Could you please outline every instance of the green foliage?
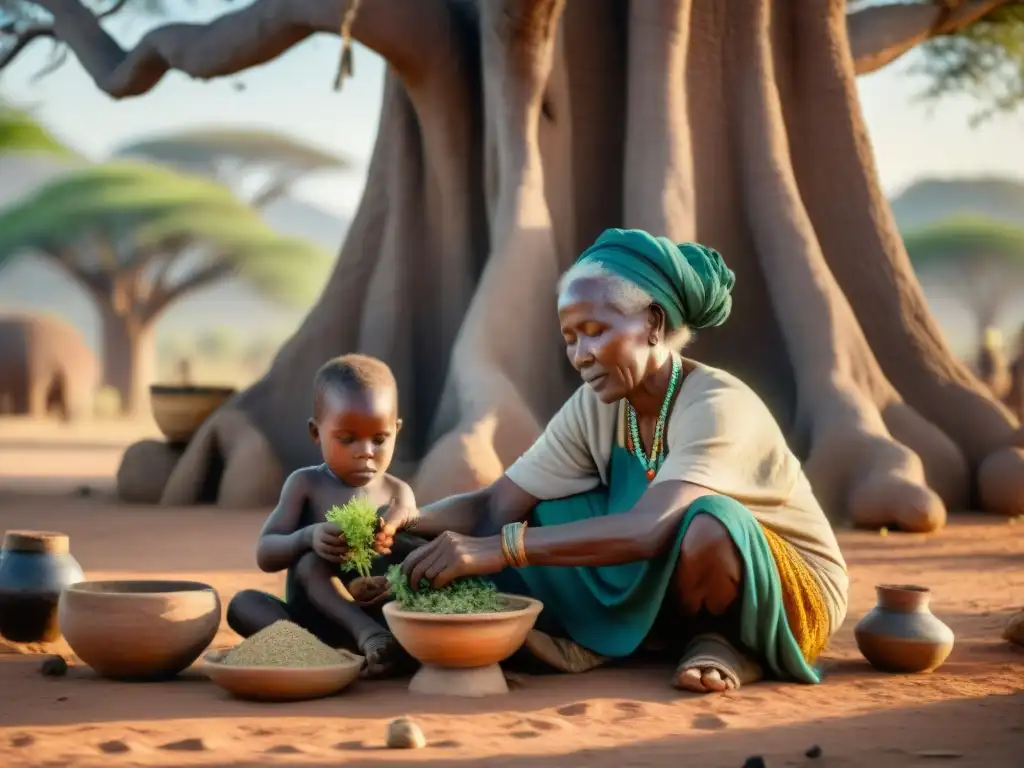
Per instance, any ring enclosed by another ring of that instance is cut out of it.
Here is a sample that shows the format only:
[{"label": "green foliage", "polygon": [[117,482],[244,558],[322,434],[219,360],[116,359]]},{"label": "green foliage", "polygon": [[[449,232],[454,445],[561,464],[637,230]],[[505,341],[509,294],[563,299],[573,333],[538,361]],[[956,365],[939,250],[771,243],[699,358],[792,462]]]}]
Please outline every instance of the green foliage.
[{"label": "green foliage", "polygon": [[929,77],[931,84],[922,95],[926,100],[934,100],[951,94],[966,93],[978,99],[984,106],[972,115],[972,123],[976,124],[1002,112],[1012,111],[1024,103],[1024,4],[1014,3],[996,9],[979,21],[954,35],[933,38],[922,46],[923,57],[912,71]]},{"label": "green foliage", "polygon": [[84,262],[95,263],[96,257],[88,246],[99,237],[115,246],[105,257],[115,259],[108,269],[130,268],[158,253],[169,259],[185,254],[192,269],[177,275],[176,286],[187,282],[190,276],[213,264],[224,266],[227,273],[236,273],[265,295],[291,305],[308,306],[326,280],[333,258],[311,242],[277,233],[225,187],[206,177],[133,161],[122,161],[73,170],[18,202],[0,211],[0,267],[20,250],[35,249],[81,269]]},{"label": "green foliage", "polygon": [[373,548],[378,519],[376,507],[364,497],[355,497],[341,507],[333,506],[326,514],[327,521],[337,525],[345,539],[348,549],[347,554],[342,564],[342,569],[346,571],[355,571],[361,576],[366,577],[370,575],[372,560],[378,555]]},{"label": "green foliage", "polygon": [[41,124],[34,120],[28,112],[0,104],[0,155],[11,153],[44,153],[62,156],[74,156],[72,151],[49,133]]},{"label": "green foliage", "polygon": [[418,591],[413,591],[399,565],[393,565],[388,569],[387,576],[393,595],[400,606],[406,610],[418,612],[440,614],[463,614],[492,613],[508,610],[507,601],[490,582],[477,578],[458,579],[440,589],[432,589],[427,581],[422,580]]},{"label": "green foliage", "polygon": [[981,260],[1002,262],[1009,266],[1024,270],[1024,228],[1004,222],[971,216],[961,216],[944,220],[938,223],[907,234],[904,238],[905,246],[916,268],[920,268]]}]

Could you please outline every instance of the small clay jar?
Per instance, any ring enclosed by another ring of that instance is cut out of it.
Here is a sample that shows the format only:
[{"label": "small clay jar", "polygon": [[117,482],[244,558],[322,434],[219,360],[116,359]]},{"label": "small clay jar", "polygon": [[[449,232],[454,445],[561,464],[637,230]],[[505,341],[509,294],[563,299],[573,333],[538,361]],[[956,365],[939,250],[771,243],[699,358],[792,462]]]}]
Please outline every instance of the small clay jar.
[{"label": "small clay jar", "polygon": [[60,595],[64,587],[84,580],[83,570],[69,551],[69,536],[60,533],[28,531],[9,531],[5,534],[0,552],[0,636],[11,642],[22,643],[52,642],[61,636],[57,618],[57,608]]},{"label": "small clay jar", "polygon": [[931,613],[929,607],[931,591],[924,587],[909,585],[876,585],[877,605],[856,624],[854,632],[859,650],[872,666],[882,671],[893,673],[913,673],[933,671],[943,664],[954,646],[954,635],[951,629]]}]

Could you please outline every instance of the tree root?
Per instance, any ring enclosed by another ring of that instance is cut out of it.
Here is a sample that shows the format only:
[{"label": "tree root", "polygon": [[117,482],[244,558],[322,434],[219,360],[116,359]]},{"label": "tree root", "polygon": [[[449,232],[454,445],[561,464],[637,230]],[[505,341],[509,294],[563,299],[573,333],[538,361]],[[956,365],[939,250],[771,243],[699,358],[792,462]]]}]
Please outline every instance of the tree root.
[{"label": "tree root", "polygon": [[285,474],[265,436],[255,427],[246,414],[230,404],[218,410],[199,430],[168,480],[160,500],[162,504],[176,506],[216,503],[227,508],[265,508],[275,506]]}]

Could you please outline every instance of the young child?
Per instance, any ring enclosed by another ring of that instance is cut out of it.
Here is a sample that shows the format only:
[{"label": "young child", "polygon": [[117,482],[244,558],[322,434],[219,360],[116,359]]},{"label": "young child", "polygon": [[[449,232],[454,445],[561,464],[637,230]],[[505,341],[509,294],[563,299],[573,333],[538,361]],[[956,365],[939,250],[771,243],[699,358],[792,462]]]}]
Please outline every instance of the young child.
[{"label": "young child", "polygon": [[[265,573],[286,570],[286,601],[252,589],[241,592],[228,605],[227,624],[244,638],[281,619],[293,621],[334,647],[356,647],[366,659],[366,676],[379,676],[393,668],[401,650],[386,626],[363,611],[351,598],[341,580],[340,566],[347,549],[338,527],[325,521],[325,513],[334,505],[341,506],[357,495],[365,497],[384,513],[390,505],[416,507],[412,491],[406,483],[386,473],[393,455],[399,427],[396,379],[386,364],[371,357],[352,354],[330,360],[317,372],[314,382],[314,409],[308,424],[311,439],[321,449],[323,464],[294,471],[285,481],[278,504],[265,523],[257,545],[256,562]],[[394,555],[375,558],[374,573],[380,573],[400,556],[397,539]]]}]

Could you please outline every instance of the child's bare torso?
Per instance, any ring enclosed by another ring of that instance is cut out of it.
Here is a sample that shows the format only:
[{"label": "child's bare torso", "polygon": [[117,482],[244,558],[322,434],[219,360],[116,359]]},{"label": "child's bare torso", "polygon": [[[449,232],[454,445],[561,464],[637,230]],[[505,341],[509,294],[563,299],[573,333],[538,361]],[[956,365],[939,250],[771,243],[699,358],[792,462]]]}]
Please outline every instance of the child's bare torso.
[{"label": "child's bare torso", "polygon": [[306,469],[308,490],[300,527],[324,522],[326,513],[335,505],[342,506],[354,498],[365,498],[379,508],[387,505],[399,492],[403,482],[385,472],[365,486],[355,487],[346,484],[336,477],[325,464]]},{"label": "child's bare torso", "polygon": [[[403,481],[385,473],[365,486],[356,488],[343,483],[324,464],[300,470],[305,474],[307,492],[297,529],[324,522],[326,513],[335,505],[341,506],[360,495],[380,508],[386,506],[399,492]],[[289,568],[286,577],[286,594],[289,601],[306,602],[305,593],[295,577],[293,569]],[[374,561],[374,575],[381,575],[378,571],[384,564],[377,562],[386,558],[379,558]],[[339,572],[345,582],[356,574]]]}]

